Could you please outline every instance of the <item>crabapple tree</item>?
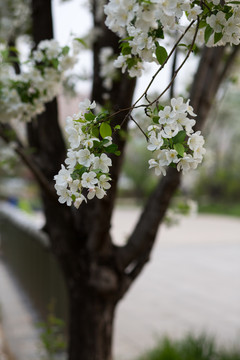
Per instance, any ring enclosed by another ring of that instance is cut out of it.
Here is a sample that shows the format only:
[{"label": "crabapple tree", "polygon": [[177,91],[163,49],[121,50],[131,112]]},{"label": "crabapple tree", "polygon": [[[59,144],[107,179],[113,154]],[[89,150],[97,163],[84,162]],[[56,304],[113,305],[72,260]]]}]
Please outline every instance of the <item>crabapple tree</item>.
[{"label": "crabapple tree", "polygon": [[[162,221],[182,175],[197,168],[205,155],[204,140],[201,130],[219,87],[226,76],[236,56],[240,39],[240,7],[238,1],[202,0],[90,0],[89,4],[93,15],[94,28],[91,35],[83,39],[76,35],[63,47],[53,37],[51,0],[34,0],[30,2],[18,0],[4,4],[1,26],[0,103],[0,136],[16,153],[33,174],[39,186],[46,220],[45,230],[49,237],[52,251],[59,263],[65,278],[69,299],[69,335],[68,360],[112,360],[112,339],[115,308],[148,261],[158,228]],[[159,178],[158,184],[144,206],[138,222],[124,245],[116,246],[110,232],[111,219],[116,199],[118,181],[125,152],[129,122],[134,124],[146,141],[145,146],[151,154],[149,166]],[[65,131],[59,125],[56,97],[70,70],[87,47],[93,50],[92,93],[66,119]],[[178,74],[193,53],[198,53],[199,61],[194,80],[187,98],[180,96],[172,97],[167,104],[163,97],[173,85]],[[153,82],[160,77],[163,69],[177,51],[181,51],[183,60],[175,67],[168,85],[152,97],[150,93]],[[158,67],[142,94],[133,102],[133,95],[137,79],[143,74],[147,63],[155,63]],[[33,46],[28,58],[22,62],[17,46],[18,34],[30,33]],[[18,133],[19,123],[26,128],[24,140]],[[137,110],[145,117],[144,126],[137,121]],[[26,17],[19,17],[19,12],[24,13]]]}]

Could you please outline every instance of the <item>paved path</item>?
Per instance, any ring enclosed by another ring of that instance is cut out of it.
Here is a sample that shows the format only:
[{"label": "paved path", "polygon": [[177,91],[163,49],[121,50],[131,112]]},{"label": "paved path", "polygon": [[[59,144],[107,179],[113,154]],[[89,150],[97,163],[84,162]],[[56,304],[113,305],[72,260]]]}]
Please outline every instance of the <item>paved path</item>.
[{"label": "paved path", "polygon": [[[117,321],[115,341],[115,354],[122,360],[130,359],[155,344],[158,338],[166,334],[177,339],[189,332],[197,334],[204,331],[215,336],[220,344],[240,343],[240,219],[215,216],[200,216],[194,218],[183,219],[179,226],[170,228],[162,227],[159,232],[151,260],[119,306],[117,317]],[[127,234],[128,227],[130,227],[130,212],[124,210],[117,213],[115,217],[115,224],[119,243],[121,238],[121,232]],[[125,219],[126,229],[120,229],[120,219]],[[133,212],[131,216],[137,218],[137,213]]]},{"label": "paved path", "polygon": [[[115,359],[124,360],[132,359],[146,349],[153,345],[158,338],[165,334],[178,338],[190,331],[196,333],[206,331],[215,336],[218,341],[225,344],[236,342],[240,337],[240,219],[215,216],[199,216],[193,219],[184,219],[180,225],[169,229],[164,227],[160,230],[151,260],[141,275],[136,281],[126,296],[119,305],[116,316],[116,324],[114,346]],[[18,360],[34,360],[33,355],[29,356],[34,347],[36,347],[33,330],[28,333],[28,326],[32,329],[31,318],[23,312],[24,302],[11,279],[4,269],[0,267],[0,302],[3,306],[3,316],[6,308],[10,308],[10,301],[14,307],[21,302],[22,310],[18,310],[18,319],[22,318],[17,327],[22,327],[21,335],[15,341],[18,345]],[[126,238],[138,215],[138,211],[134,209],[118,209],[114,217],[113,226],[113,233],[117,242],[122,244],[122,240]],[[7,332],[12,331],[12,338],[17,326],[12,325],[12,330],[8,330],[12,319],[5,319],[5,323]],[[21,348],[25,355],[20,356]],[[24,323],[26,327],[24,335]]]},{"label": "paved path", "polygon": [[[33,309],[32,309],[28,299],[21,290],[15,280],[1,261],[0,262],[0,301],[2,316],[2,328],[9,348],[15,360],[39,360],[39,340],[38,335],[39,333],[36,327],[37,320],[36,314]],[[1,356],[0,360],[3,360]]]}]

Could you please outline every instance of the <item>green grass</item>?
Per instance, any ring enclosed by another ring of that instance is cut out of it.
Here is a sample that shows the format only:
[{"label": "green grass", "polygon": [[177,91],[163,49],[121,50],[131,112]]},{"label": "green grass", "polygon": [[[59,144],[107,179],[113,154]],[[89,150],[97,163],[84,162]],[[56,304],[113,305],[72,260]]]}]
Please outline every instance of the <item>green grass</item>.
[{"label": "green grass", "polygon": [[221,349],[217,347],[215,342],[213,338],[203,335],[197,336],[199,337],[189,336],[185,337],[182,341],[176,341],[165,338],[158,343],[155,348],[147,352],[135,360],[240,360],[240,349]]},{"label": "green grass", "polygon": [[208,204],[199,204],[199,211],[200,213],[217,214],[235,216],[240,217],[240,204],[234,203],[236,204],[222,203],[210,203]]}]

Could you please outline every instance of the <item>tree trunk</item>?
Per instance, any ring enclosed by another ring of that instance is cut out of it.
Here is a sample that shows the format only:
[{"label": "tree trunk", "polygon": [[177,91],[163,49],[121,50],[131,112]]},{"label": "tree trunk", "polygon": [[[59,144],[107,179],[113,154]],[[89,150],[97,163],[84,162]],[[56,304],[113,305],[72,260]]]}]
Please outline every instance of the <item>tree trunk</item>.
[{"label": "tree trunk", "polygon": [[70,315],[69,332],[70,336],[68,354],[68,360],[112,360],[112,345],[113,323],[114,318],[115,302],[112,297],[102,297],[97,293],[86,288],[81,287],[77,287],[74,292],[71,293],[69,302],[70,310]]}]

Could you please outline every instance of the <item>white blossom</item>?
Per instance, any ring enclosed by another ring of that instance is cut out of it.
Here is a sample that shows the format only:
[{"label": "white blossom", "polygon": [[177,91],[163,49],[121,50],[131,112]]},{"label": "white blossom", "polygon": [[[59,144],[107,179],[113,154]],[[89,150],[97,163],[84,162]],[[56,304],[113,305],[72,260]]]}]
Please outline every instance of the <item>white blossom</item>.
[{"label": "white blossom", "polygon": [[178,128],[173,124],[175,123],[168,125],[164,126],[163,130],[161,132],[161,136],[164,138],[171,138],[177,135],[178,131]]},{"label": "white blossom", "polygon": [[181,159],[180,160],[177,165],[177,169],[178,171],[182,170],[183,174],[186,174],[189,170],[194,169],[198,166],[198,161],[191,156],[190,154],[188,155],[184,154],[186,155]]},{"label": "white blossom", "polygon": [[166,157],[168,161],[168,165],[169,164],[173,162],[174,163],[178,163],[179,161],[178,154],[176,150],[172,149],[166,152]]},{"label": "white blossom", "polygon": [[183,113],[187,110],[187,106],[189,106],[185,103],[184,102],[182,97],[178,97],[180,98],[175,99],[177,98],[173,98],[171,99],[171,103],[173,110],[177,113]]},{"label": "white blossom", "polygon": [[74,202],[74,206],[78,209],[82,203],[83,201],[87,202],[87,199],[81,194],[80,196],[76,198]]},{"label": "white blossom", "polygon": [[112,180],[109,177],[103,174],[103,175],[100,176],[99,181],[99,185],[102,189],[106,189],[106,190],[110,188],[111,186],[109,182],[107,181]]},{"label": "white blossom", "polygon": [[[150,125],[148,128],[148,134],[149,138],[147,149],[151,151],[156,158],[149,161],[149,168],[154,168],[156,175],[166,175],[166,166],[170,165],[176,167],[178,171],[182,171],[184,174],[191,169],[195,169],[202,160],[206,151],[203,147],[204,143],[204,139],[200,132],[201,131],[194,132],[193,127],[197,121],[188,117],[188,115],[192,116],[196,116],[191,105],[189,104],[190,100],[185,101],[182,97],[171,99],[171,106],[166,106],[158,112],[159,118],[159,125]],[[152,116],[155,117],[155,111]]]},{"label": "white blossom", "polygon": [[95,161],[94,154],[93,154],[87,149],[82,149],[78,151],[77,155],[79,164],[83,165],[87,167],[88,167]]},{"label": "white blossom", "polygon": [[152,159],[150,160],[149,161],[149,169],[154,168],[155,172],[156,175],[158,176],[162,174],[165,176],[166,174],[166,169],[164,165],[163,167],[160,163],[160,161],[157,161],[153,159]]},{"label": "white blossom", "polygon": [[170,106],[164,106],[166,107],[162,110],[160,110],[158,114],[160,118],[159,120],[159,124],[170,124],[174,122],[175,118],[175,112],[173,112]]},{"label": "white blossom", "polygon": [[206,22],[207,20],[207,24],[209,24],[214,31],[215,32],[219,33],[222,32],[223,28],[226,24],[226,22],[225,13],[224,13],[221,11],[219,11],[216,15],[212,14],[211,16],[207,17]]},{"label": "white blossom", "polygon": [[98,181],[96,177],[96,173],[92,171],[88,172],[85,172],[82,176],[82,180],[81,182],[83,187],[88,188],[93,188],[96,186],[94,185],[98,183]]},{"label": "white blossom", "polygon": [[87,198],[90,200],[94,198],[95,196],[95,194],[98,199],[102,199],[106,194],[106,193],[102,188],[96,187],[94,188],[90,188],[88,193]]},{"label": "white blossom", "polygon": [[99,157],[95,157],[93,163],[93,168],[95,169],[99,169],[106,173],[109,172],[109,166],[113,165],[112,164],[112,162],[110,158],[104,153]]},{"label": "white blossom", "polygon": [[56,185],[61,186],[67,186],[68,183],[72,181],[71,175],[71,171],[67,169],[66,169],[64,165],[61,165],[61,169],[58,174],[59,175],[55,175],[54,178],[56,182]]},{"label": "white blossom", "polygon": [[91,101],[89,99],[85,99],[85,100],[79,103],[79,107],[80,113],[84,113],[88,110],[93,109],[96,107],[96,103],[94,100],[91,104]]},{"label": "white blossom", "polygon": [[163,139],[160,133],[156,138],[156,134],[152,134],[149,138],[149,145],[147,147],[148,150],[152,151],[160,149],[160,148],[163,144]]},{"label": "white blossom", "polygon": [[197,131],[197,132],[189,136],[188,143],[190,149],[195,151],[196,150],[204,145],[204,141],[205,143],[203,136],[202,136],[200,131]]},{"label": "white blossom", "polygon": [[63,188],[60,190],[59,188],[58,191],[59,198],[58,201],[62,204],[64,204],[66,201],[67,206],[71,206],[72,202],[71,191],[67,189]]}]

